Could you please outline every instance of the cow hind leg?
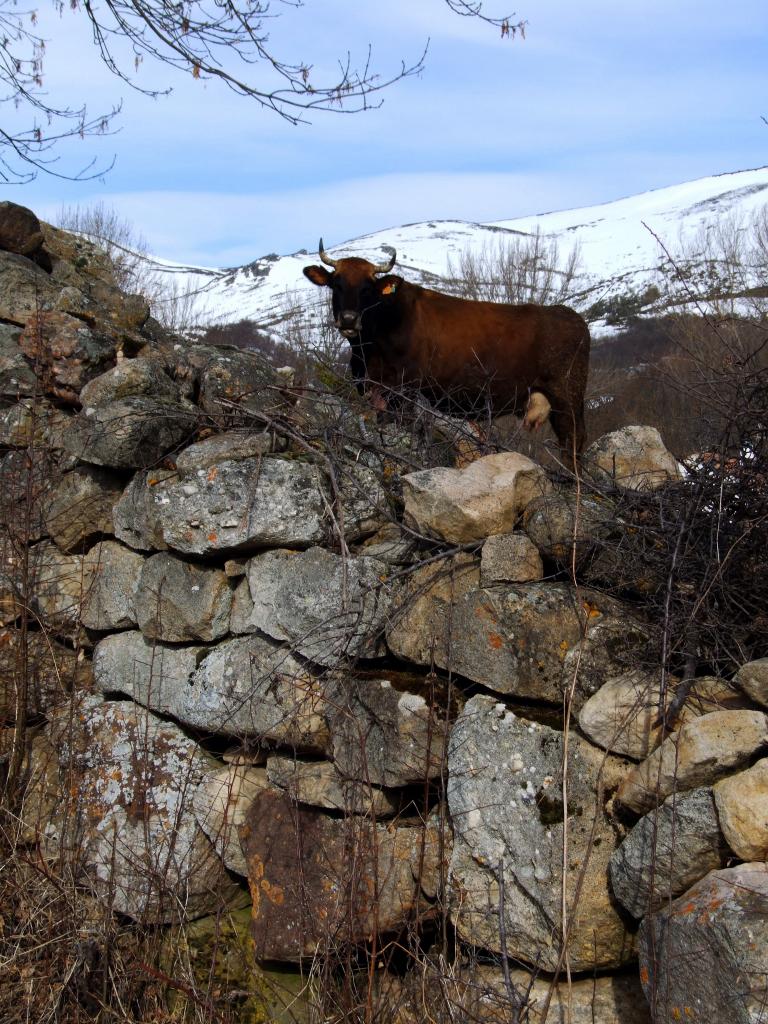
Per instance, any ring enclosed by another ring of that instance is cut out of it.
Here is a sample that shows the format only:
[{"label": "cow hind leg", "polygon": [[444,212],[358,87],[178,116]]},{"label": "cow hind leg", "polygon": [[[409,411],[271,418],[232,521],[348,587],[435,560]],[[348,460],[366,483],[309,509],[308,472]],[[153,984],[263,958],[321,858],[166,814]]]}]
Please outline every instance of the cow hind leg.
[{"label": "cow hind leg", "polygon": [[553,409],[550,419],[558,442],[563,451],[567,466],[574,466],[576,457],[581,454],[585,441],[585,431],[583,405],[567,408]]}]

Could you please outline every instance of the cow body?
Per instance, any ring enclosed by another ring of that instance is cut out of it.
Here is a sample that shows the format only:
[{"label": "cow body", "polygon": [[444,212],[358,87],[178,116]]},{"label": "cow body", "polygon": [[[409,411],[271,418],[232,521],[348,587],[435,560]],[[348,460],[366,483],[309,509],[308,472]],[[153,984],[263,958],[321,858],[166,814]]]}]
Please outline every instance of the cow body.
[{"label": "cow body", "polygon": [[388,268],[355,258],[332,261],[333,274],[320,267],[306,267],[304,272],[311,281],[332,288],[334,321],[352,345],[351,370],[360,387],[378,385],[387,392],[416,387],[439,406],[464,416],[525,414],[526,427],[536,428],[549,416],[559,443],[569,455],[580,452],[584,442],[584,395],[588,368],[590,340],[587,325],[580,315],[565,306],[512,305],[464,300],[415,285],[396,275],[379,276]]}]

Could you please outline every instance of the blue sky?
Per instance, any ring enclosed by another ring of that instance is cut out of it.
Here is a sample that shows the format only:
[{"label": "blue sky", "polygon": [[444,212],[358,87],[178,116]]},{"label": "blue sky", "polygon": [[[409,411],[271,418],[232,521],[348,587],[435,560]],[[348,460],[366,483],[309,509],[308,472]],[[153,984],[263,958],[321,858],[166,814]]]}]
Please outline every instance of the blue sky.
[{"label": "blue sky", "polygon": [[[42,30],[49,39],[45,85],[54,102],[88,100],[93,112],[123,98],[118,135],[73,144],[73,159],[117,157],[115,168],[101,181],[71,183],[41,176],[32,184],[0,191],[51,219],[62,204],[103,200],[133,222],[159,256],[215,266],[234,266],[273,251],[283,253],[314,247],[321,232],[329,245],[398,223],[447,218],[489,221],[596,203],[706,175],[768,165],[768,75],[765,64],[768,12],[766,0],[734,0],[728,6],[708,0],[522,0],[516,16],[528,19],[526,40],[501,40],[494,28],[453,15],[442,0],[388,0],[385,4],[353,0],[307,0],[301,9],[287,8],[272,30],[275,48],[321,67],[348,50],[363,57],[371,42],[374,64],[385,74],[418,57],[428,36],[431,42],[423,74],[392,86],[381,109],[358,115],[316,114],[311,125],[294,127],[215,84],[194,81],[162,67],[143,67],[140,79],[155,87],[173,86],[173,95],[152,100],[130,91],[99,64],[82,14],[40,9]],[[500,0],[485,0],[488,13],[510,13]]]}]

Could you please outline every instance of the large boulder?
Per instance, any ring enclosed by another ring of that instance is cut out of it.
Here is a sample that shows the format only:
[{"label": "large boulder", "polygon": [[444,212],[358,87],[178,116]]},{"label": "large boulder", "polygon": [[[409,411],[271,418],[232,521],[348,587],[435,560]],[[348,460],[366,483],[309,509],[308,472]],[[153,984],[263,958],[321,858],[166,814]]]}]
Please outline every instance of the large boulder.
[{"label": "large boulder", "polygon": [[681,468],[674,456],[667,450],[657,429],[649,426],[625,426],[598,439],[582,454],[582,462],[597,481],[605,485],[612,485],[624,490],[654,490],[682,477]]},{"label": "large boulder", "polygon": [[651,1008],[652,1019],[658,1021],[727,1022],[731,1024],[763,1024],[768,1004],[768,864],[748,863],[731,868],[711,872],[668,906],[645,919],[639,932],[640,977]]},{"label": "large boulder", "polygon": [[576,566],[580,566],[600,542],[606,540],[616,528],[616,510],[607,502],[601,498],[561,487],[536,498],[528,504],[523,515],[522,524],[526,534],[542,555],[570,568],[575,557]]},{"label": "large boulder", "polygon": [[426,913],[435,894],[443,845],[437,825],[429,822],[426,826],[378,825],[362,817],[332,818],[323,813],[294,803],[287,795],[263,791],[254,798],[241,832],[253,902],[253,934],[257,959],[292,961],[371,939],[375,935],[399,931],[417,916]]},{"label": "large boulder", "polygon": [[78,635],[83,598],[88,591],[90,580],[81,555],[65,555],[51,541],[43,541],[29,550],[30,579],[30,591],[33,597],[33,606],[39,618],[40,623],[56,634],[74,640]]},{"label": "large boulder", "polygon": [[11,567],[11,560],[14,550],[19,557],[23,547],[47,536],[48,532],[45,521],[45,509],[58,475],[54,461],[45,450],[32,448],[27,451],[15,449],[0,456],[0,479],[2,486],[0,493],[0,517],[5,556],[2,571],[8,571]]},{"label": "large boulder", "polygon": [[567,767],[568,791],[566,811],[561,783],[564,751],[562,733],[518,717],[488,696],[471,697],[456,721],[450,738],[448,764],[448,802],[454,830],[454,846],[449,875],[450,911],[461,938],[472,945],[517,958],[551,972],[559,966],[560,941],[564,924],[561,911],[562,863],[565,821],[568,827],[568,872],[565,884],[568,919],[568,961],[574,973],[617,966],[630,957],[632,943],[610,893],[607,868],[617,839],[605,810],[603,792],[606,772],[616,770],[609,757],[571,734]]},{"label": "large boulder", "polygon": [[461,470],[442,468],[423,470],[402,477],[406,520],[421,532],[454,543],[465,543],[486,538],[491,535],[511,532],[523,511],[533,499],[550,490],[552,486],[543,469],[525,456],[512,452],[484,456]]},{"label": "large boulder", "polygon": [[92,379],[81,388],[80,399],[85,408],[104,406],[123,401],[129,397],[142,396],[162,397],[177,400],[183,397],[179,386],[165,373],[162,365],[157,359],[145,358],[125,359],[109,370]]},{"label": "large boulder", "polygon": [[258,629],[275,639],[288,642],[293,650],[321,665],[334,666],[344,657],[375,657],[384,653],[383,636],[385,622],[389,607],[389,590],[384,584],[389,567],[365,556],[346,558],[319,547],[313,547],[306,551],[278,550],[266,552],[249,560],[247,572],[250,606],[244,591],[240,594],[239,613],[234,629],[238,632]]},{"label": "large boulder", "polygon": [[41,224],[37,217],[30,209],[9,201],[2,201],[0,205],[0,250],[18,254],[24,256],[29,256],[39,249],[44,240]]},{"label": "large boulder", "polygon": [[668,798],[660,807],[641,818],[611,857],[610,870],[612,891],[623,907],[637,919],[653,911],[684,891],[710,871],[725,866],[732,853],[722,834],[711,788],[703,787]]},{"label": "large boulder", "polygon": [[282,412],[286,409],[283,381],[273,366],[258,353],[231,347],[191,346],[186,357],[196,372],[199,388],[199,404],[204,411],[224,422],[236,419],[238,413],[260,413],[269,416]]},{"label": "large boulder", "polygon": [[33,315],[42,310],[52,310],[57,304],[60,297],[61,289],[42,268],[22,256],[4,251],[0,251],[0,319],[23,327]]},{"label": "large boulder", "polygon": [[[634,624],[619,602],[587,590],[578,592],[562,582],[481,587],[478,561],[464,555],[416,569],[398,593],[387,623],[387,643],[393,654],[426,667],[434,665],[458,673],[497,692],[562,704],[565,688],[570,689],[576,676],[574,695],[577,707],[609,676],[621,672]],[[579,655],[574,662],[568,662],[568,654],[591,647],[590,659]],[[584,665],[601,661],[601,672],[582,671]]]},{"label": "large boulder", "polygon": [[728,710],[712,712],[687,722],[677,731],[673,733],[642,763],[634,767],[621,784],[617,794],[618,801],[626,807],[640,814],[644,814],[673,793],[711,784],[748,763],[758,751],[768,746],[768,716],[758,711],[742,710]]},{"label": "large boulder", "polygon": [[211,844],[192,814],[188,799],[210,765],[209,758],[177,726],[161,720],[129,702],[102,702],[100,698],[84,697],[72,711],[65,709],[49,724],[49,739],[58,756],[62,799],[56,815],[45,830],[45,848],[49,855],[63,849],[77,858],[86,880],[114,911],[147,922],[177,922],[180,911],[191,918],[222,908],[236,892]]}]

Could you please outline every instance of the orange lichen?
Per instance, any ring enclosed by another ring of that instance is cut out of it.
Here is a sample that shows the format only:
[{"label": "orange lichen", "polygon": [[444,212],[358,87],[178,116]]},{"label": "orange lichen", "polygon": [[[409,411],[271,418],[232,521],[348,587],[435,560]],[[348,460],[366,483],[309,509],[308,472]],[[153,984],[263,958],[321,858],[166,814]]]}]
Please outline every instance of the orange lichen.
[{"label": "orange lichen", "polygon": [[283,904],[284,900],[284,889],[280,886],[271,884],[267,878],[261,878],[260,887],[271,903],[278,906]]},{"label": "orange lichen", "polygon": [[207,536],[207,540],[211,543],[215,543],[218,538],[216,531],[211,531]]},{"label": "orange lichen", "polygon": [[490,645],[495,649],[500,649],[503,645],[503,640],[501,636],[494,632],[488,634]]}]

